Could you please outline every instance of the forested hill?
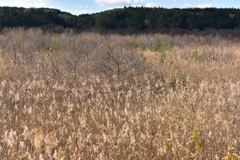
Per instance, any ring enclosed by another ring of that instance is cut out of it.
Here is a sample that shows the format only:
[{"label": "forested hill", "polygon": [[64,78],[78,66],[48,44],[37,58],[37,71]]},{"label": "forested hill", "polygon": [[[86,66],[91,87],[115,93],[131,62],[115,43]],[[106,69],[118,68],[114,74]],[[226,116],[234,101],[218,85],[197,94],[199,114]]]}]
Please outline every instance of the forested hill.
[{"label": "forested hill", "polygon": [[49,24],[60,25],[64,27],[75,28],[83,30],[91,28],[95,28],[116,30],[131,27],[142,31],[146,29],[167,28],[179,28],[191,30],[192,29],[199,29],[201,30],[209,28],[222,29],[232,29],[237,27],[240,28],[240,9],[228,8],[216,9],[218,8],[207,8],[203,9],[197,8],[180,9],[176,8],[173,9],[159,8],[131,7],[125,7],[120,9],[116,9],[105,11],[100,13],[92,14],[86,14],[77,16],[72,14],[55,9],[43,8],[27,8],[5,7],[0,7],[0,29],[7,27],[38,27]]}]

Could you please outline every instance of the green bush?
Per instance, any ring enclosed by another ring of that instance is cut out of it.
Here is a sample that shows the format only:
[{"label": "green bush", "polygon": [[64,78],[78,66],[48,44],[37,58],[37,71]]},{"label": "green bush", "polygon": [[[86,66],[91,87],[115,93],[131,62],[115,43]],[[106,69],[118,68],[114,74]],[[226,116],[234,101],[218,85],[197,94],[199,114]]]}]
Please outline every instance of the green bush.
[{"label": "green bush", "polygon": [[154,51],[162,52],[167,51],[173,51],[174,47],[171,45],[170,45],[167,43],[162,44],[161,40],[160,42],[159,40],[155,45],[154,47]]},{"label": "green bush", "polygon": [[193,60],[198,60],[199,59],[199,55],[200,51],[199,52],[196,48],[196,50],[194,50],[191,56],[191,58],[195,59]]},{"label": "green bush", "polygon": [[126,41],[126,48],[131,49],[139,47],[139,43],[136,41]]}]

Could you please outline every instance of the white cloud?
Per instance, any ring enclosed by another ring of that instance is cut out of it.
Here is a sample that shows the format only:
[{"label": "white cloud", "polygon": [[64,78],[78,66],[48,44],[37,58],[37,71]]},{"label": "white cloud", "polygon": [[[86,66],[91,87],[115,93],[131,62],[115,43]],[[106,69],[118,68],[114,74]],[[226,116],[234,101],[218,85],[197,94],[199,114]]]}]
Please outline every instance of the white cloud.
[{"label": "white cloud", "polygon": [[211,4],[200,4],[195,7],[202,8],[209,8],[214,6]]},{"label": "white cloud", "polygon": [[150,2],[151,3],[147,3],[146,2],[145,7],[152,7],[156,6],[154,3]]},{"label": "white cloud", "polygon": [[81,5],[72,5],[75,7],[81,9],[88,8]]},{"label": "white cloud", "polygon": [[89,13],[93,13],[94,12],[90,9],[88,9],[90,8],[85,6],[79,5],[74,5],[72,6],[78,9],[74,10],[68,11],[69,12],[76,15],[85,14]]},{"label": "white cloud", "polygon": [[24,7],[28,8],[29,7],[48,7],[47,4],[49,2],[58,1],[56,0],[7,0],[9,1],[4,0],[0,0],[1,3],[0,4],[2,6],[9,6]]},{"label": "white cloud", "polygon": [[187,1],[185,0],[174,0],[174,2]]},{"label": "white cloud", "polygon": [[88,14],[94,13],[92,10],[88,9],[84,9],[80,10],[63,10],[70,13],[74,15]]},{"label": "white cloud", "polygon": [[144,1],[142,0],[95,0],[94,2],[99,5],[105,7],[114,7],[118,6],[131,5],[140,5],[144,3]]},{"label": "white cloud", "polygon": [[188,8],[195,7],[191,4],[187,3],[183,5],[182,4],[181,8]]},{"label": "white cloud", "polygon": [[200,8],[204,8],[215,7],[211,4],[202,4],[194,5],[187,3],[182,6],[180,7],[183,8],[196,8],[194,7]]}]

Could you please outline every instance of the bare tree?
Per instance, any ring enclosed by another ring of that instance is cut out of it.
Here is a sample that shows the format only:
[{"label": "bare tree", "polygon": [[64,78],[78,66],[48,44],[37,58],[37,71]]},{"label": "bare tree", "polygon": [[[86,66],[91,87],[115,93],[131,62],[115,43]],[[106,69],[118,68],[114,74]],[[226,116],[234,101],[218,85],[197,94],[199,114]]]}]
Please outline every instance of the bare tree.
[{"label": "bare tree", "polygon": [[138,75],[143,73],[147,71],[151,66],[144,59],[140,57],[136,50],[127,49],[124,45],[124,43],[116,41],[116,42],[106,44],[102,44],[100,47],[100,52],[97,53],[95,61],[94,70],[100,72],[101,72],[108,76],[115,76],[120,77],[132,75]]}]

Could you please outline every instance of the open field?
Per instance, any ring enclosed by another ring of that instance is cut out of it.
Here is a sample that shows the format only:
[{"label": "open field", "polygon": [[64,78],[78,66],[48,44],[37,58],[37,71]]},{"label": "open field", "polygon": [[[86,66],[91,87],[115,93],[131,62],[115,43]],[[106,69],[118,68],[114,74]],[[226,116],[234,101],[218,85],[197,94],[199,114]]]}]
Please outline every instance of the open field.
[{"label": "open field", "polygon": [[86,160],[93,159],[106,160],[111,159],[122,160],[127,159],[156,160],[181,159],[186,160],[197,159],[236,160],[240,158],[240,40],[232,36],[208,35],[204,36],[194,35],[175,35],[157,34],[122,36],[113,34],[103,35],[95,33],[85,33],[75,34],[70,30],[60,34],[53,34],[43,33],[39,28],[25,30],[21,29],[5,30],[0,37],[0,159],[20,160],[31,159],[57,159]]}]

